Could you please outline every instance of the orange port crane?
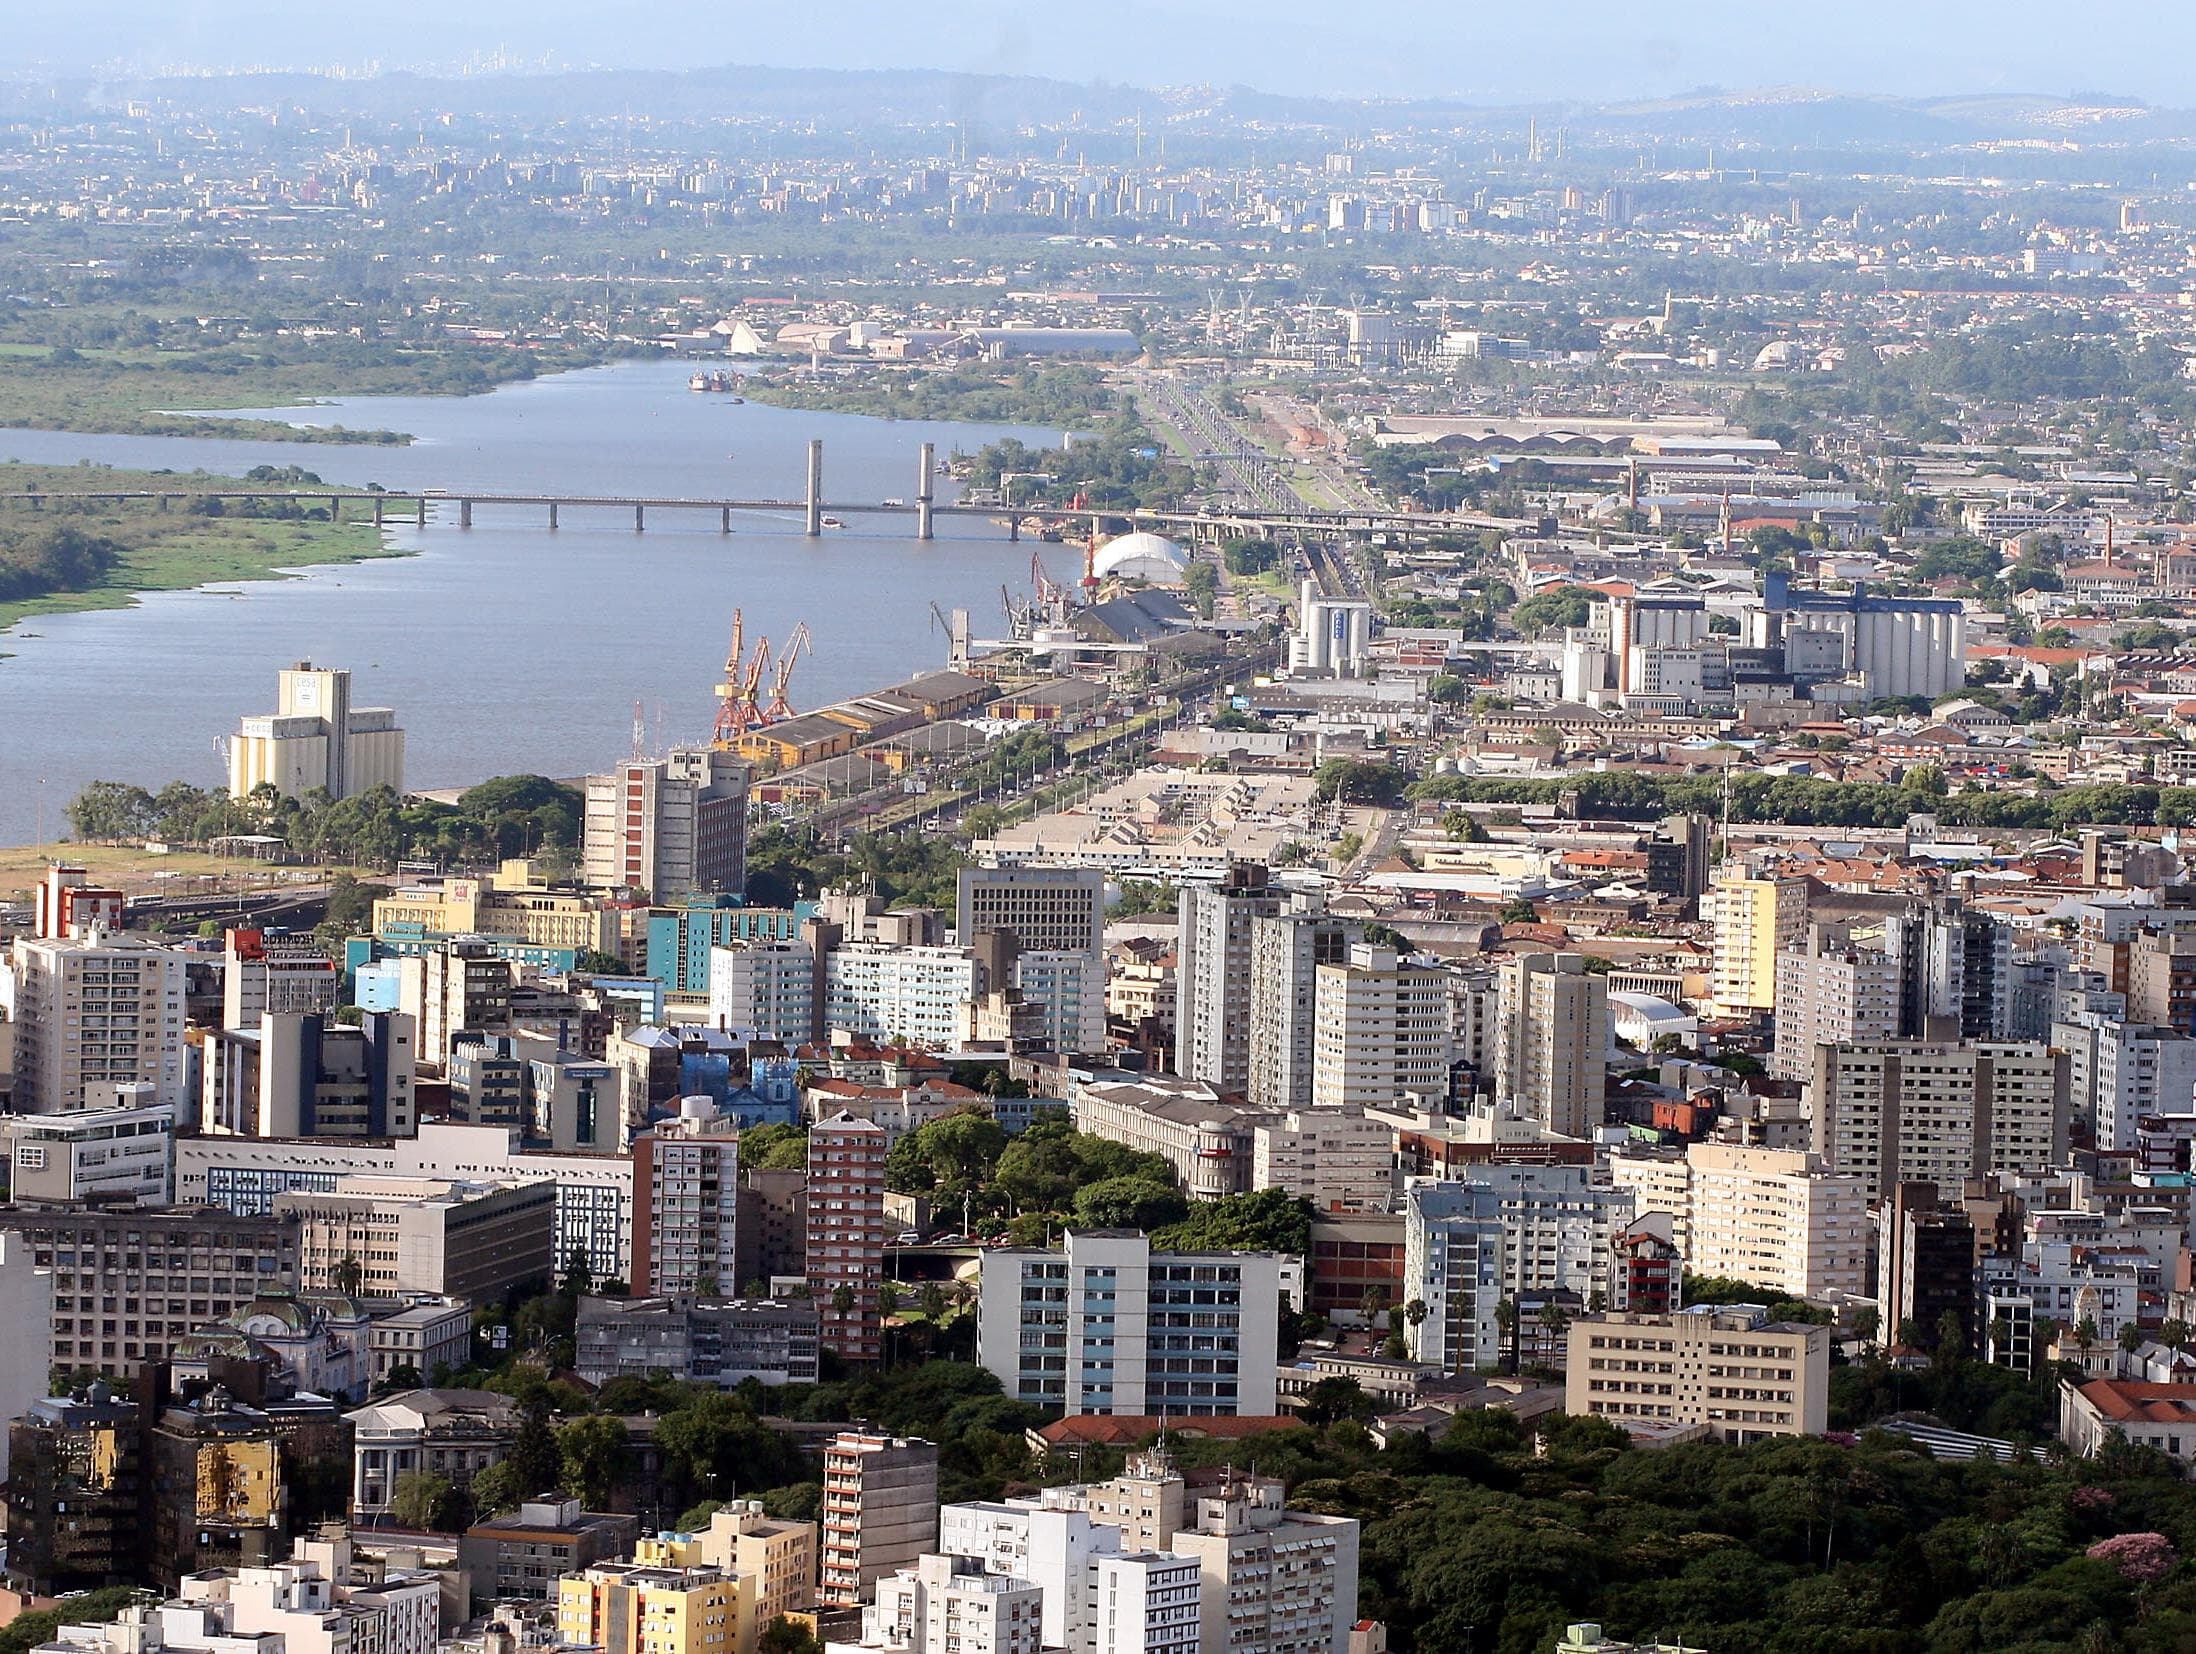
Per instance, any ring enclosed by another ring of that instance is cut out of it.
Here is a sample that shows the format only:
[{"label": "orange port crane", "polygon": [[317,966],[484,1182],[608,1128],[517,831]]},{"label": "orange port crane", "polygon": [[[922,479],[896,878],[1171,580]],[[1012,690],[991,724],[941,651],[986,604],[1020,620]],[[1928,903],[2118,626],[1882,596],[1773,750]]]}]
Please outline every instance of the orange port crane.
[{"label": "orange port crane", "polygon": [[761,714],[763,722],[776,722],[795,716],[786,692],[793,670],[800,655],[812,649],[811,635],[805,622],[797,622],[779,654],[770,697]]},{"label": "orange port crane", "polygon": [[739,717],[741,665],[744,643],[743,611],[735,609],[732,625],[731,644],[724,671],[724,679],[714,689],[718,704],[713,735],[713,745],[719,749],[729,749],[744,731]]}]

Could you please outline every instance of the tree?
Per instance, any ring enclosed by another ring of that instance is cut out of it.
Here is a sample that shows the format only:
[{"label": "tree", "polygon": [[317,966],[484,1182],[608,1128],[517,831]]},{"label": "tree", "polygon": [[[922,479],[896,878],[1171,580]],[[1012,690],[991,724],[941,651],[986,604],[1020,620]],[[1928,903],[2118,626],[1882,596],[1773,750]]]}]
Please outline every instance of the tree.
[{"label": "tree", "polygon": [[1320,801],[1388,807],[1400,805],[1406,777],[1396,766],[1362,760],[1334,759],[1321,764],[1315,773],[1315,797]]},{"label": "tree", "polygon": [[1365,1420],[1371,1418],[1377,1409],[1355,1378],[1344,1376],[1321,1378],[1311,1386],[1298,1410],[1299,1416],[1308,1424],[1318,1428],[1345,1419]]},{"label": "tree", "polygon": [[789,1124],[763,1124],[742,1132],[740,1147],[740,1164],[743,1169],[800,1170],[807,1167],[808,1146],[806,1126]]},{"label": "tree", "polygon": [[558,1293],[568,1298],[577,1298],[591,1293],[595,1284],[585,1248],[575,1246],[568,1254],[558,1286]]},{"label": "tree", "polygon": [[520,1401],[520,1427],[505,1460],[517,1477],[522,1497],[528,1498],[562,1489],[565,1459],[550,1421],[548,1395],[538,1391]]},{"label": "tree", "polygon": [[762,1631],[757,1641],[758,1654],[821,1654],[823,1646],[807,1627],[780,1614]]},{"label": "tree", "polygon": [[469,1489],[476,1519],[485,1519],[501,1512],[514,1509],[526,1500],[548,1490],[541,1487],[529,1487],[516,1466],[507,1459],[477,1471],[471,1479]]},{"label": "tree", "polygon": [[459,1501],[454,1485],[447,1476],[423,1471],[411,1471],[400,1475],[393,1486],[389,1508],[392,1519],[405,1528],[420,1531],[447,1531],[454,1528]]},{"label": "tree", "polygon": [[330,1284],[336,1292],[346,1295],[356,1295],[361,1291],[364,1281],[364,1268],[360,1259],[354,1254],[348,1254],[330,1269]]},{"label": "tree", "polygon": [[1073,1200],[1077,1222],[1087,1227],[1135,1229],[1150,1232],[1185,1218],[1189,1203],[1174,1185],[1151,1177],[1108,1178],[1078,1190]]},{"label": "tree", "polygon": [[2137,1322],[2131,1319],[2122,1323],[2117,1339],[2118,1347],[2123,1354],[2132,1355],[2140,1350],[2145,1341],[2145,1335]]},{"label": "tree", "polygon": [[563,1486],[581,1500],[585,1508],[605,1511],[627,1441],[627,1427],[618,1419],[596,1415],[579,1418],[563,1426],[556,1435],[563,1462]]},{"label": "tree", "polygon": [[1316,1213],[1310,1202],[1280,1189],[1264,1189],[1196,1203],[1185,1218],[1153,1236],[1154,1247],[1177,1251],[1228,1250],[1272,1251],[1302,1257],[1309,1252],[1311,1226]]}]

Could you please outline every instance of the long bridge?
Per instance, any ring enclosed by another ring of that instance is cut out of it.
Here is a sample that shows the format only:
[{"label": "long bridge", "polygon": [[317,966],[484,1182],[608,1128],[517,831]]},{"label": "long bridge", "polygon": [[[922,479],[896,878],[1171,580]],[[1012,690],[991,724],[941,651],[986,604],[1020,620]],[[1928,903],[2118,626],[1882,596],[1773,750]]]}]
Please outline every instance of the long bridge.
[{"label": "long bridge", "polygon": [[917,491],[907,500],[830,502],[823,492],[823,443],[817,438],[808,444],[806,491],[797,498],[765,498],[529,492],[488,489],[291,489],[242,486],[120,489],[34,489],[0,496],[0,504],[21,503],[35,509],[79,503],[144,504],[158,511],[185,509],[196,501],[324,508],[333,521],[409,522],[423,530],[454,505],[460,529],[470,529],[478,507],[516,507],[542,512],[547,528],[558,528],[564,509],[630,510],[634,532],[645,531],[649,513],[714,513],[722,533],[731,534],[735,514],[799,515],[809,537],[822,536],[830,520],[856,516],[909,517],[917,540],[932,540],[937,516],[1004,519],[1009,541],[1019,539],[1023,522],[1096,527],[1103,518],[1128,519],[1136,526],[1169,529],[1194,540],[1216,540],[1243,533],[1339,536],[1386,534],[1412,540],[1491,528],[1513,532],[1525,526],[1519,521],[1473,514],[1301,508],[1277,511],[1236,507],[1204,510],[1104,509],[1037,504],[937,502],[935,444],[921,444]]}]

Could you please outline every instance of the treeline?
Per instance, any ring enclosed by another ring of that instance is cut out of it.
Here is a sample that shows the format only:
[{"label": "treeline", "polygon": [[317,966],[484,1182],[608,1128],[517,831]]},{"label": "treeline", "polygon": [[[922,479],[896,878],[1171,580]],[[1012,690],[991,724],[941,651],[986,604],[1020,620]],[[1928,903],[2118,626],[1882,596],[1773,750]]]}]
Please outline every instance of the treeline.
[{"label": "treeline", "polygon": [[872,832],[853,835],[840,849],[828,849],[773,822],[757,829],[749,836],[746,899],[755,906],[789,906],[798,900],[815,897],[825,888],[864,888],[878,894],[890,908],[935,907],[951,912],[957,902],[957,875],[966,858],[950,838],[907,832]]},{"label": "treeline", "polygon": [[455,805],[403,797],[386,787],[337,801],[318,791],[293,799],[264,786],[247,799],[232,799],[224,789],[204,789],[179,781],[154,792],[124,782],[94,781],[67,806],[71,830],[79,840],[98,842],[160,841],[191,846],[232,834],[269,834],[306,861],[382,868],[408,858],[452,865],[578,849],[584,799],[581,792],[536,775],[492,779],[466,791]]},{"label": "treeline", "polygon": [[1015,473],[1012,498],[1014,505],[1065,504],[1079,494],[1094,508],[1109,510],[1172,507],[1195,482],[1191,468],[1166,456],[1154,436],[1137,420],[1131,406],[1094,436],[1076,439],[1063,448],[1037,449],[1013,437],[985,446],[970,461],[969,478],[976,486],[996,490],[1008,473]]},{"label": "treeline", "polygon": [[[1973,789],[1946,794],[1936,770],[1925,766],[1908,772],[1905,782],[1896,787],[1739,772],[1730,781],[1732,820],[1751,823],[1839,827],[1899,827],[1916,813],[1934,814],[1943,825],[2047,830],[2062,834],[2083,826],[2196,825],[2196,788],[2111,784],[2058,787],[2031,795]],[[1676,779],[1615,771],[1583,772],[1572,778],[1532,780],[1434,776],[1406,789],[1414,800],[1495,803],[1554,803],[1575,793],[1581,815],[1641,821],[1688,811],[1720,816],[1725,790],[1721,775]]]},{"label": "treeline", "polygon": [[113,539],[66,525],[49,525],[28,529],[11,521],[0,527],[0,601],[33,598],[59,592],[83,591],[95,585],[115,567],[125,549]]},{"label": "treeline", "polygon": [[751,398],[779,405],[867,415],[892,419],[1010,423],[1066,428],[1092,424],[1117,412],[1121,402],[1100,369],[1078,364],[1049,364],[1002,371],[994,367],[876,369],[856,378],[813,379],[766,376],[748,379],[743,386]]}]

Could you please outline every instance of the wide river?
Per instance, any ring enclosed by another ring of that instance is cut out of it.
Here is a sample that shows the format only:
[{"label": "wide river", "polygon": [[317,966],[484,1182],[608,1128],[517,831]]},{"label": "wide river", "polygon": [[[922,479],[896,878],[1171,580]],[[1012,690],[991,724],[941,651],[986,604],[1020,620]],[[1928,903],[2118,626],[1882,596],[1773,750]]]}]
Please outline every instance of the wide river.
[{"label": "wide river", "polygon": [[[565,509],[554,533],[538,508],[479,507],[466,531],[449,504],[425,528],[390,526],[387,540],[412,556],[302,571],[298,578],[145,595],[136,608],[32,618],[0,641],[0,844],[56,837],[64,805],[90,779],[216,784],[225,779],[216,744],[244,714],[273,710],[276,669],[302,658],[352,669],[356,704],[393,706],[407,734],[407,784],[432,789],[517,771],[576,777],[627,754],[637,700],[653,747],[708,737],[734,609],[743,609],[749,641],[808,622],[815,651],[796,666],[789,697],[810,708],[944,664],[946,646],[928,606],[970,608],[980,635],[997,632],[1001,583],[1028,594],[1030,549],[987,520],[938,518],[934,542],[917,544],[911,517],[859,517],[811,542],[796,516],[737,515],[726,538],[714,513],[658,511],[636,535],[629,511]],[[794,498],[802,493],[807,439],[824,439],[827,500],[913,499],[921,441],[935,440],[941,458],[1011,434],[1051,444],[1060,433],[1011,427],[901,422],[782,409],[686,390],[687,365],[644,361],[561,375],[471,398],[356,398],[265,417],[406,430],[417,439],[404,449],[0,430],[0,458],[240,473],[258,464],[299,465],[342,484],[554,494]],[[1073,548],[1043,548],[1055,576],[1075,572]]]}]

